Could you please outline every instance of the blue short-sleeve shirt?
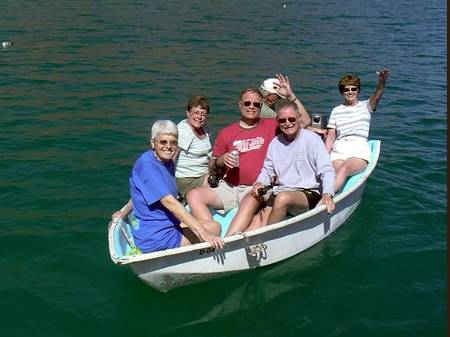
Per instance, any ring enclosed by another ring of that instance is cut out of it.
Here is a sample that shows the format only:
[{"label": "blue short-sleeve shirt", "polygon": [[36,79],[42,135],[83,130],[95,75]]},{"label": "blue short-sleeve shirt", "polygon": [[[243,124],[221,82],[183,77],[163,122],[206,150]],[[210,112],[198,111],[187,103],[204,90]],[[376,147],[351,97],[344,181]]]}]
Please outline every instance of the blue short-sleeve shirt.
[{"label": "blue short-sleeve shirt", "polygon": [[130,179],[130,192],[133,204],[133,208],[137,223],[132,230],[135,243],[144,253],[178,247],[181,242],[181,233],[180,222],[168,209],[164,207],[160,201],[162,198],[170,194],[176,197],[178,193],[177,191],[175,177],[175,166],[173,161],[165,163],[157,159],[153,149],[142,154],[138,159],[134,165]]}]

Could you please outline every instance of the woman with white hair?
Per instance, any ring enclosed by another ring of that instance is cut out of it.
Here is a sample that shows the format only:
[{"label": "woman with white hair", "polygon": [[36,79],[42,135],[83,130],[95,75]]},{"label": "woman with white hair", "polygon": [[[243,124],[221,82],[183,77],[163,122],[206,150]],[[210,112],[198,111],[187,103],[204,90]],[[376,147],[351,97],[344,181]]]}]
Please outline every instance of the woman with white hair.
[{"label": "woman with white hair", "polygon": [[178,194],[175,177],[175,165],[174,160],[178,153],[178,130],[176,125],[168,120],[158,120],[152,126],[150,139],[151,149],[142,154],[135,163],[130,178],[130,191],[132,203],[127,204],[121,212],[128,213],[133,209],[136,220],[132,227],[132,233],[136,246],[144,253],[158,251],[204,241],[209,242],[213,248],[222,248],[224,243],[220,236],[221,227],[219,223],[211,221],[201,223],[190,214],[176,198]]}]

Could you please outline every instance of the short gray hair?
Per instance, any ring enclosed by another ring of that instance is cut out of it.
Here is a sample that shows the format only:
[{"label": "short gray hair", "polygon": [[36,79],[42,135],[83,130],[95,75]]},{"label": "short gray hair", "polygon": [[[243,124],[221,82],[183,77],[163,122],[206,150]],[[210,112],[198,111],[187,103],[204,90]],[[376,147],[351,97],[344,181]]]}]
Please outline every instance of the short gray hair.
[{"label": "short gray hair", "polygon": [[177,125],[173,122],[169,120],[157,120],[153,125],[151,129],[150,138],[152,140],[154,140],[157,136],[162,134],[173,135],[177,137],[178,137],[178,130]]}]

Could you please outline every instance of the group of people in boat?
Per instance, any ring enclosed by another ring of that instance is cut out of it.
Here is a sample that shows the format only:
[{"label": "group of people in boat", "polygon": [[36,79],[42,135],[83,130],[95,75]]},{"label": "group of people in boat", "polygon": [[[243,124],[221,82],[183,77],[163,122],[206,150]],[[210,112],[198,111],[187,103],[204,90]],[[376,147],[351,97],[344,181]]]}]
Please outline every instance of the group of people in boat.
[{"label": "group of people in boat", "polygon": [[[280,74],[263,82],[259,88],[246,88],[240,93],[238,104],[241,118],[219,131],[212,147],[207,123],[210,106],[207,96],[193,96],[186,106],[186,118],[177,125],[169,120],[158,120],[152,126],[149,139],[150,149],[141,155],[134,164],[129,181],[131,199],[121,210],[113,213],[112,217],[124,218],[133,210],[135,219],[132,228],[133,239],[137,247],[144,253],[168,249],[203,241],[208,242],[215,248],[223,248],[224,242],[221,236],[221,225],[213,219],[210,209],[220,209],[226,212],[238,206],[237,212],[224,236],[254,229],[281,221],[289,214],[298,214],[323,203],[330,214],[335,210],[334,194],[340,190],[348,177],[364,170],[371,156],[368,140],[371,114],[376,109],[391,71],[384,69],[377,72],[378,83],[374,94],[367,100],[359,101],[361,86],[360,79],[353,75],[345,75],[339,81],[338,88],[345,101],[332,110],[326,129],[312,127],[310,115],[293,91],[288,77]],[[190,213],[185,206],[185,202],[189,207]]]}]

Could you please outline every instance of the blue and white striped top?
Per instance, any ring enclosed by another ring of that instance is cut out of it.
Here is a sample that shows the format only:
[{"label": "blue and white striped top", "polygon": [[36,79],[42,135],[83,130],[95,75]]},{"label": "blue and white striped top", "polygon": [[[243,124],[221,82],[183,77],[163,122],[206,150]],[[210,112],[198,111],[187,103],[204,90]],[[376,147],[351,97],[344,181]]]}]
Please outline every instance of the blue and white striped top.
[{"label": "blue and white striped top", "polygon": [[336,140],[349,136],[357,136],[365,138],[367,140],[369,135],[369,131],[371,118],[371,112],[373,112],[367,99],[363,101],[359,101],[355,106],[350,106],[342,104],[334,108],[331,113],[328,123],[327,128],[331,128],[336,129]]},{"label": "blue and white striped top", "polygon": [[206,136],[202,139],[198,138],[194,133],[192,129],[189,125],[186,119],[178,123],[178,144],[180,151],[176,164],[176,170],[175,175],[177,178],[198,177],[208,173],[208,164],[212,154],[212,149],[209,130],[205,127]]}]

